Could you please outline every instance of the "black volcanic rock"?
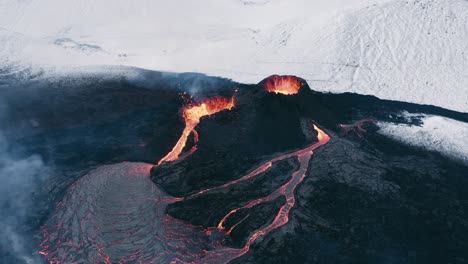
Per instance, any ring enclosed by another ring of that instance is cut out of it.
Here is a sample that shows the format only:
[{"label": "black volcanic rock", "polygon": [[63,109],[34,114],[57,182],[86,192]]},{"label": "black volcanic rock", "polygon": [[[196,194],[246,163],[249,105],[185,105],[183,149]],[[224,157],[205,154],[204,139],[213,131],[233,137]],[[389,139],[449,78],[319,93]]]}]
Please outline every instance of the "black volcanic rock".
[{"label": "black volcanic rock", "polygon": [[[276,230],[245,257],[232,261],[236,263],[379,263],[385,262],[406,263],[464,263],[467,259],[465,251],[468,242],[459,234],[468,234],[468,228],[465,220],[468,215],[466,209],[468,198],[463,189],[468,183],[466,176],[466,166],[448,160],[435,154],[430,154],[399,145],[395,151],[394,142],[377,135],[368,135],[366,140],[353,141],[337,138],[315,153],[309,174],[297,192],[298,205],[292,214],[288,228]],[[365,151],[372,146],[373,152]],[[278,256],[272,259],[269,255]],[[393,148],[392,153],[387,150]]]},{"label": "black volcanic rock", "polygon": [[[221,192],[203,195],[180,202],[172,204],[167,207],[167,212],[172,215],[176,215],[179,218],[197,225],[210,226],[216,226],[221,218],[235,208],[240,204],[244,204],[250,200],[266,196],[273,190],[279,187],[290,179],[289,175],[293,172],[298,169],[297,162],[292,160],[286,160],[273,165],[271,169],[264,174],[250,181],[241,183],[229,189]],[[212,208],[207,211],[206,208]],[[192,212],[197,212],[196,215]]]}]

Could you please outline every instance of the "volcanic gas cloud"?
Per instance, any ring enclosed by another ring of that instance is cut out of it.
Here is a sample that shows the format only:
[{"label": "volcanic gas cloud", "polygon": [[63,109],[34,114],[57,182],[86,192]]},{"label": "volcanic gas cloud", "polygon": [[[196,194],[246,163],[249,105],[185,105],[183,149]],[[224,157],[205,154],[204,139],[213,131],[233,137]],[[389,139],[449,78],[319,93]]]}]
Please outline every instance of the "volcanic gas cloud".
[{"label": "volcanic gas cloud", "polygon": [[279,94],[289,95],[296,94],[298,93],[302,85],[301,81],[298,78],[294,76],[283,76],[275,75],[268,78],[265,83],[265,87],[268,92],[273,92]]}]

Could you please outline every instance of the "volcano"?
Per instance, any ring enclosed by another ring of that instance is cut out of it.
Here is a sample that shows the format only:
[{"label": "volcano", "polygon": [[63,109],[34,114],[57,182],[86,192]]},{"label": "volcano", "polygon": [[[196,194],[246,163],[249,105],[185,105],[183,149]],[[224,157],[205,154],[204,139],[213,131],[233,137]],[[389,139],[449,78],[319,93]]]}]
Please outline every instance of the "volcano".
[{"label": "volcano", "polygon": [[[430,106],[382,100],[375,97],[352,94],[317,93],[300,77],[272,75],[254,86],[197,74],[176,74],[142,71],[137,79],[124,74],[114,78],[90,77],[65,77],[59,81],[45,80],[24,84],[13,92],[1,91],[8,104],[6,137],[26,153],[38,153],[54,168],[45,185],[38,190],[36,199],[44,201],[34,220],[28,220],[27,234],[35,235],[36,254],[47,263],[369,263],[395,262],[404,263],[455,262],[467,259],[468,228],[466,222],[468,209],[466,189],[468,185],[467,162],[444,153],[410,145],[379,132],[381,125],[389,123],[420,127],[425,115],[437,116],[463,123],[468,123],[467,114]],[[13,261],[16,256],[2,250],[4,260]],[[41,100],[31,94],[31,87],[40,92]]]}]

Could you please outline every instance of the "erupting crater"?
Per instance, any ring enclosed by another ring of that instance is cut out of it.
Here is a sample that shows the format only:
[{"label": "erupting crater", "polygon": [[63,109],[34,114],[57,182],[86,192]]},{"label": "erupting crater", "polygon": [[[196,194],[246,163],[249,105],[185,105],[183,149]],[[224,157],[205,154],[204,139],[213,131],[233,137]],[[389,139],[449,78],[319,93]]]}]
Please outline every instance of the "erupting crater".
[{"label": "erupting crater", "polygon": [[209,116],[224,110],[231,110],[235,105],[235,94],[231,98],[215,97],[203,100],[201,102],[189,104],[189,105],[183,108],[183,112],[182,114],[185,121],[185,127],[180,138],[179,139],[176,144],[170,152],[157,163],[160,165],[164,162],[168,162],[178,160],[180,157],[180,155],[186,145],[188,138],[191,133],[194,133],[194,138],[195,144],[193,148],[185,155],[182,156],[185,157],[193,153],[196,149],[196,144],[198,141],[198,134],[194,128],[200,123],[200,119],[205,116]]},{"label": "erupting crater", "polygon": [[265,82],[265,88],[268,92],[272,92],[278,94],[290,95],[297,94],[302,86],[303,85],[302,83],[297,77],[288,75],[283,76],[276,75],[269,77]]}]

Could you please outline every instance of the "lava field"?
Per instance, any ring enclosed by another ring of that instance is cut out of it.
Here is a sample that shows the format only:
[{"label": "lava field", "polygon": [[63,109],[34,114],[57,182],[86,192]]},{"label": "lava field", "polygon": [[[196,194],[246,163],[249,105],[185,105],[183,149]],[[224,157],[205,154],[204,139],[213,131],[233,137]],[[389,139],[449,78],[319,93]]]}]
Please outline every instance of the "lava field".
[{"label": "lava field", "polygon": [[[17,88],[0,90],[6,110],[2,117],[4,135],[18,155],[40,155],[49,168],[46,179],[33,192],[34,207],[22,224],[21,235],[32,238],[28,248],[37,259],[45,263],[364,263],[464,263],[468,261],[468,192],[467,164],[432,151],[403,144],[378,133],[380,121],[418,126],[418,115],[436,115],[468,123],[468,115],[432,106],[381,100],[375,97],[348,93],[342,94],[318,93],[300,77],[273,75],[257,84],[244,84],[199,74],[179,74],[142,71],[137,79],[121,72],[105,78],[99,75],[64,77],[52,80],[26,81],[10,80]],[[14,264],[19,257],[2,247],[0,259]],[[413,118],[404,117],[401,113],[411,113]]]}]

